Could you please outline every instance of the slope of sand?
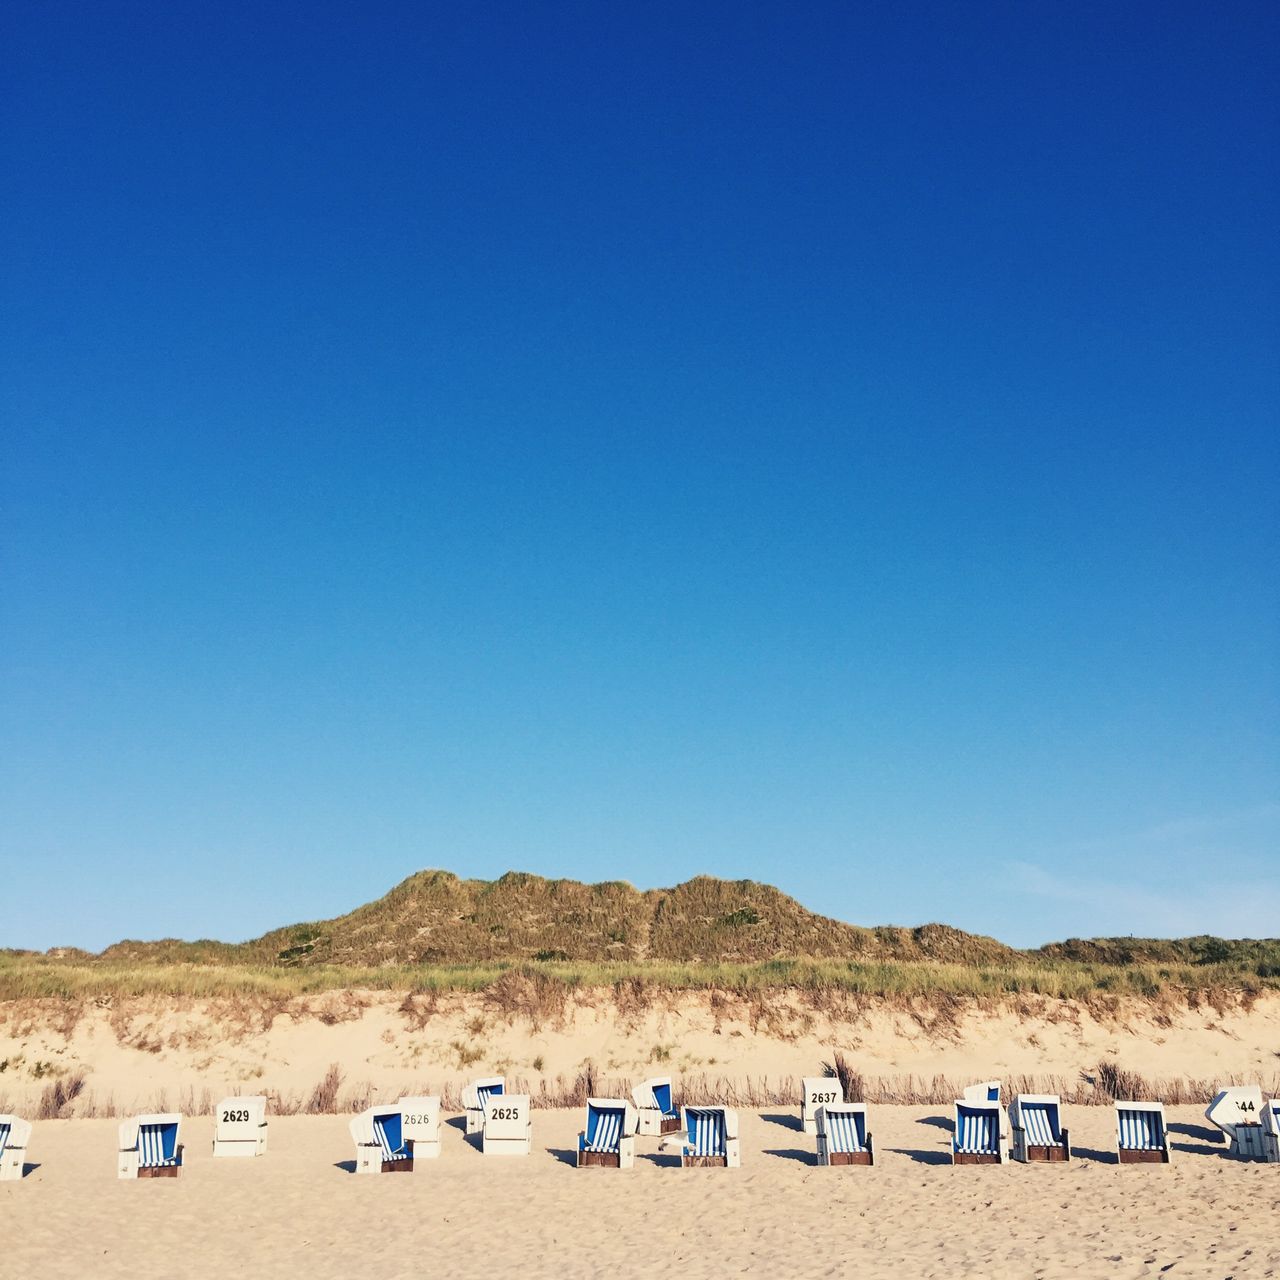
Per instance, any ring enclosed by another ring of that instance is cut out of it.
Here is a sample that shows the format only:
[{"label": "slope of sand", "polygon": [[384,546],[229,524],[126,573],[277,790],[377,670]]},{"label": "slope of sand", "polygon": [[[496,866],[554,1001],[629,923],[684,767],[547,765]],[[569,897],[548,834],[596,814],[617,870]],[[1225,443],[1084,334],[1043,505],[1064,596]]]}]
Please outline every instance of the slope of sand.
[{"label": "slope of sand", "polygon": [[[873,1001],[815,1008],[802,993],[779,991],[752,1000],[715,993],[666,993],[630,1005],[610,990],[577,993],[553,1008],[499,1007],[484,995],[429,997],[346,991],[285,1002],[132,1000],[74,1006],[58,1001],[0,1003],[0,1103],[31,1111],[50,1080],[84,1071],[87,1083],[73,1114],[86,1115],[169,1109],[207,1110],[205,1094],[275,1092],[284,1110],[301,1107],[331,1063],[341,1064],[344,1102],[433,1092],[456,1099],[458,1085],[479,1074],[503,1072],[533,1094],[562,1092],[590,1061],[601,1087],[615,1090],[654,1073],[673,1074],[693,1093],[760,1106],[797,1097],[799,1078],[817,1073],[840,1049],[866,1078],[929,1084],[937,1074],[960,1080],[1030,1077],[1051,1091],[1069,1094],[1103,1057],[1150,1078],[1200,1082],[1196,1097],[1219,1080],[1246,1079],[1275,1090],[1280,1084],[1280,997],[1197,1007],[1135,1000],[1088,1006],[1070,1001],[1025,998],[1016,1005],[954,1002],[937,1007]],[[936,1093],[911,1089],[872,1096],[907,1101]]]},{"label": "slope of sand", "polygon": [[534,1153],[528,1158],[486,1159],[463,1137],[456,1116],[446,1126],[442,1156],[405,1176],[355,1177],[345,1117],[277,1117],[271,1121],[269,1153],[258,1161],[212,1160],[210,1120],[185,1122],[186,1165],[177,1180],[118,1182],[114,1170],[116,1125],[103,1119],[48,1122],[37,1125],[30,1154],[36,1166],[21,1183],[0,1183],[4,1275],[45,1277],[306,1276],[315,1279],[420,1275],[554,1277],[602,1275],[986,1277],[1264,1277],[1280,1275],[1280,1166],[1236,1163],[1211,1144],[1198,1108],[1173,1108],[1174,1163],[1171,1167],[1114,1165],[1111,1113],[1102,1107],[1070,1108],[1066,1116],[1079,1157],[1067,1166],[952,1167],[947,1163],[948,1123],[936,1108],[878,1107],[871,1112],[879,1162],[874,1169],[820,1169],[793,1112],[741,1112],[742,1170],[684,1170],[651,1139],[641,1139],[634,1171],[577,1170],[569,1163],[580,1116],[567,1111],[534,1112]]}]

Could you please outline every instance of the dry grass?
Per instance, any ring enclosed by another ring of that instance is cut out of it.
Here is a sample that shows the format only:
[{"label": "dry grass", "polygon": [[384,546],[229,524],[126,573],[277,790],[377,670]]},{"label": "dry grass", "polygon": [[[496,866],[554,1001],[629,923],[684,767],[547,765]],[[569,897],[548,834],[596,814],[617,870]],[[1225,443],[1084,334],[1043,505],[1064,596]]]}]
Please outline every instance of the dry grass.
[{"label": "dry grass", "polygon": [[86,1079],[84,1072],[75,1072],[54,1081],[43,1090],[36,1112],[36,1119],[45,1120],[67,1118],[71,1113],[72,1106],[84,1090]]}]

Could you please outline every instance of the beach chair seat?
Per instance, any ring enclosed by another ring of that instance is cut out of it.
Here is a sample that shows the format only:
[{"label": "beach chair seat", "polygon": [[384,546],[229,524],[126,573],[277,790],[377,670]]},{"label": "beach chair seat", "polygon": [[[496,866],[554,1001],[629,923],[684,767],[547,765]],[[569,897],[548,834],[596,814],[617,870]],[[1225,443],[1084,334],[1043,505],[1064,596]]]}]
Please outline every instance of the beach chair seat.
[{"label": "beach chair seat", "polygon": [[472,1134],[483,1132],[485,1107],[489,1099],[505,1094],[505,1078],[501,1076],[479,1078],[462,1089],[462,1101],[465,1112],[465,1133]]},{"label": "beach chair seat", "polygon": [[0,1114],[0,1181],[22,1180],[32,1127],[31,1122],[12,1114]]},{"label": "beach chair seat", "polygon": [[1160,1102],[1115,1101],[1117,1127],[1117,1147],[1119,1163],[1170,1163],[1171,1154],[1163,1106]]},{"label": "beach chair seat", "polygon": [[998,1164],[1007,1161],[1007,1143],[1002,1109],[997,1101],[967,1101],[960,1099],[955,1102],[955,1124],[951,1148],[953,1165]]},{"label": "beach chair seat", "polygon": [[351,1118],[349,1128],[356,1150],[356,1174],[412,1172],[414,1157],[413,1142],[404,1137],[400,1106],[396,1104],[371,1107]]},{"label": "beach chair seat", "polygon": [[1263,1120],[1265,1115],[1265,1102],[1260,1086],[1253,1085],[1219,1088],[1205,1113],[1206,1118],[1223,1132],[1229,1144],[1227,1155],[1231,1158],[1248,1161],[1265,1161]]},{"label": "beach chair seat", "polygon": [[867,1128],[867,1106],[861,1103],[830,1102],[818,1107],[815,1117],[818,1163],[823,1166],[873,1166],[874,1152],[872,1136]]},{"label": "beach chair seat", "polygon": [[490,1097],[486,1103],[481,1139],[481,1150],[484,1155],[505,1156],[522,1156],[531,1154],[531,1111],[529,1095],[499,1094]]},{"label": "beach chair seat", "polygon": [[179,1141],[181,1116],[173,1113],[142,1114],[119,1125],[118,1178],[126,1179],[177,1177],[181,1168],[183,1149]]},{"label": "beach chair seat", "polygon": [[398,1102],[401,1118],[401,1139],[411,1146],[414,1160],[439,1157],[441,1151],[440,1130],[440,1097],[428,1096],[404,1096]]},{"label": "beach chair seat", "polygon": [[1058,1095],[1017,1095],[1011,1104],[1009,1114],[1013,1145],[1013,1158],[1021,1163],[1038,1162],[1067,1162],[1070,1158],[1069,1134],[1061,1125],[1061,1103]]},{"label": "beach chair seat", "polygon": [[219,1158],[255,1157],[265,1153],[267,1142],[266,1096],[225,1097],[215,1108],[215,1126],[213,1144],[213,1156]]},{"label": "beach chair seat", "polygon": [[638,1114],[638,1133],[643,1136],[660,1136],[680,1132],[683,1127],[679,1110],[674,1106],[672,1082],[670,1077],[654,1077],[633,1089],[632,1095]]},{"label": "beach chair seat", "polygon": [[818,1109],[825,1105],[843,1101],[843,1089],[838,1079],[832,1075],[831,1076],[802,1078],[801,1123],[803,1132],[810,1135],[816,1135],[818,1131],[817,1120]]},{"label": "beach chair seat", "polygon": [[638,1113],[632,1103],[622,1099],[606,1099],[588,1098],[585,1129],[579,1134],[577,1152],[577,1167],[599,1166],[624,1169],[633,1167]]},{"label": "beach chair seat", "polygon": [[715,1167],[736,1168],[741,1166],[740,1141],[738,1135],[738,1118],[735,1110],[721,1106],[682,1107],[680,1113],[685,1136],[681,1156],[682,1167]]},{"label": "beach chair seat", "polygon": [[1280,1163],[1280,1099],[1269,1099],[1264,1106],[1262,1125],[1263,1156],[1265,1161],[1271,1163]]}]

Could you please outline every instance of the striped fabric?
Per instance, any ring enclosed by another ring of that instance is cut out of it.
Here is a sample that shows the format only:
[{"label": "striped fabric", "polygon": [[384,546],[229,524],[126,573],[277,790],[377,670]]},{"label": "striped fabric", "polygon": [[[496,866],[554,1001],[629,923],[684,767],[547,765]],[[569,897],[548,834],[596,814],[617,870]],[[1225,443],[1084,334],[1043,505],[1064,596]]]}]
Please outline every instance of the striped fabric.
[{"label": "striped fabric", "polygon": [[504,1089],[502,1084],[481,1086],[477,1087],[478,1109],[482,1111],[484,1110],[490,1098],[503,1095]]},{"label": "striped fabric", "polygon": [[1130,1109],[1118,1111],[1119,1133],[1119,1145],[1123,1150],[1159,1151],[1164,1149],[1163,1121],[1160,1112]]},{"label": "striped fabric", "polygon": [[865,1138],[862,1132],[863,1114],[859,1113],[825,1110],[824,1117],[827,1139],[830,1152],[842,1154],[860,1152],[866,1149]]},{"label": "striped fabric", "polygon": [[971,1110],[962,1106],[957,1108],[954,1150],[969,1154],[999,1154],[999,1116],[995,1111]]},{"label": "striped fabric", "polygon": [[688,1142],[692,1155],[700,1157],[724,1157],[727,1153],[724,1113],[718,1109],[699,1109],[689,1108],[687,1112],[689,1129]]},{"label": "striped fabric", "polygon": [[7,1145],[11,1130],[11,1124],[0,1124],[0,1155],[2,1155]]},{"label": "striped fabric", "polygon": [[154,1125],[144,1124],[139,1127],[138,1135],[139,1167],[157,1167],[177,1164],[177,1153],[176,1149],[178,1128],[176,1124],[167,1123]]},{"label": "striped fabric", "polygon": [[410,1154],[403,1141],[401,1123],[401,1116],[399,1111],[387,1114],[375,1116],[373,1120],[374,1133],[382,1152],[382,1160],[393,1161],[410,1158]]},{"label": "striped fabric", "polygon": [[1022,1125],[1025,1131],[1027,1144],[1037,1146],[1056,1146],[1061,1144],[1061,1139],[1056,1106],[1041,1104],[1024,1104],[1020,1109]]},{"label": "striped fabric", "polygon": [[603,1109],[589,1108],[584,1149],[593,1152],[616,1153],[618,1149],[623,1121],[623,1111],[615,1108]]}]

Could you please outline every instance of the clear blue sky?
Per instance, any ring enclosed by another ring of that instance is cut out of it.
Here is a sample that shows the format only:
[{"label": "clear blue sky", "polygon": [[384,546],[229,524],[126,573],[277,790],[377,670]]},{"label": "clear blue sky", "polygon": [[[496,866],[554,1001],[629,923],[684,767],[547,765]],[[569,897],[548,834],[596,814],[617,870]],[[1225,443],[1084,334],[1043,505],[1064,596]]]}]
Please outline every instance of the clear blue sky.
[{"label": "clear blue sky", "polygon": [[700,872],[772,881],[824,912],[859,923],[944,921],[1023,944],[1094,933],[1280,933],[1280,256],[1277,252],[1280,10],[1273,4],[486,5],[95,3],[12,9],[0,45],[4,340],[0,357],[0,856],[7,945],[103,944],[122,936],[243,936],[354,907],[424,866],[488,878],[507,869],[663,886]]}]

